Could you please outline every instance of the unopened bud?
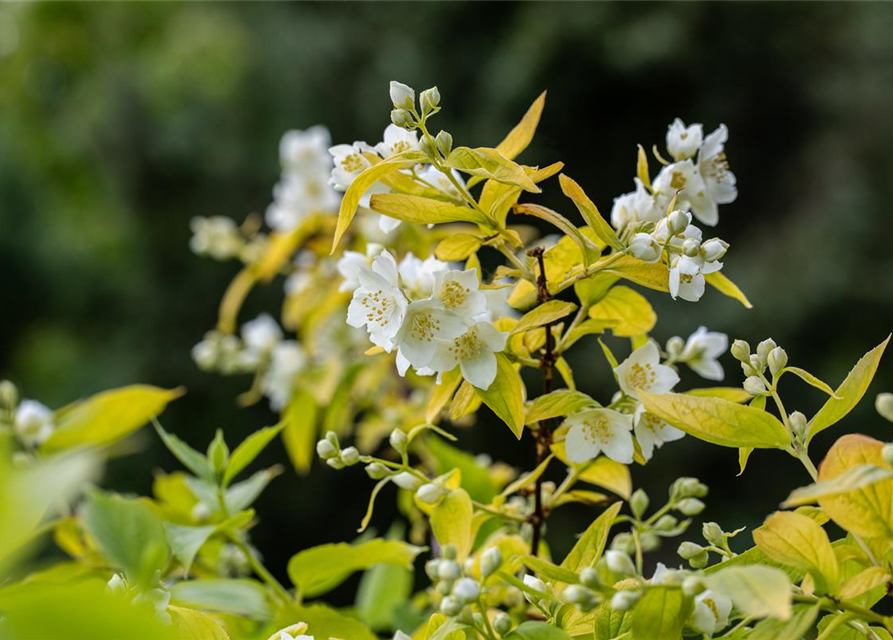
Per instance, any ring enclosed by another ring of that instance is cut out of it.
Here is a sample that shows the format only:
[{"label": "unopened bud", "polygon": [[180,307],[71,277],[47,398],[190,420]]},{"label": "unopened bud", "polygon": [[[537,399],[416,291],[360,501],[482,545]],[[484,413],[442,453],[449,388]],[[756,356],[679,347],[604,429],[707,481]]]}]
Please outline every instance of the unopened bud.
[{"label": "unopened bud", "polygon": [[404,129],[411,129],[415,127],[415,124],[411,113],[405,109],[393,109],[390,113],[390,117],[393,124]]},{"label": "unopened bud", "polygon": [[717,238],[712,238],[703,243],[700,248],[702,256],[706,262],[714,262],[723,258],[726,253],[729,246],[727,243]]},{"label": "unopened bud", "polygon": [[780,347],[776,347],[770,351],[767,357],[767,361],[770,372],[774,375],[778,375],[781,370],[785,367],[788,361],[788,357],[784,349]]},{"label": "unopened bud", "polygon": [[649,263],[657,262],[660,258],[662,254],[662,248],[651,235],[644,233],[636,233],[631,239],[629,245],[629,253],[637,259]]},{"label": "unopened bud", "polygon": [[623,532],[616,535],[611,543],[611,549],[629,554],[634,552],[635,548],[635,541],[630,533]]},{"label": "unopened bud", "polygon": [[686,498],[678,503],[677,508],[683,515],[690,516],[695,516],[703,512],[705,505],[702,501],[696,498]]},{"label": "unopened bud", "polygon": [[645,491],[641,489],[637,489],[632,495],[629,502],[630,507],[633,514],[637,519],[640,519],[647,509],[649,505],[650,501]]},{"label": "unopened bud", "polygon": [[107,592],[111,594],[120,595],[126,593],[127,589],[126,583],[121,574],[115,573],[107,583],[106,588]]},{"label": "unopened bud", "polygon": [[318,441],[316,447],[317,453],[322,460],[326,460],[338,456],[338,450],[331,442],[325,439],[323,439]]},{"label": "unopened bud", "polygon": [[401,429],[394,429],[389,436],[389,442],[392,448],[401,455],[405,454],[407,445],[407,434]]},{"label": "unopened bud", "polygon": [[326,460],[326,464],[332,468],[336,470],[340,470],[345,468],[344,462],[338,457],[334,457]]},{"label": "unopened bud", "polygon": [[657,550],[660,546],[660,537],[653,533],[649,532],[640,533],[640,541],[643,551],[650,552]]},{"label": "unopened bud", "polygon": [[585,586],[591,589],[597,589],[601,587],[602,583],[597,570],[593,567],[586,567],[580,574],[580,580]]},{"label": "unopened bud", "polygon": [[635,567],[630,557],[625,553],[614,550],[610,550],[605,553],[605,557],[608,568],[614,573],[620,576],[625,576],[634,575],[636,571]]},{"label": "unopened bud", "polygon": [[461,611],[464,605],[456,597],[448,596],[441,601],[440,612],[445,615],[450,617],[458,615]]},{"label": "unopened bud", "polygon": [[762,380],[757,376],[750,376],[744,380],[743,389],[749,393],[749,394],[755,396],[763,394],[766,392],[766,388]]},{"label": "unopened bud", "polygon": [[706,587],[701,579],[696,576],[690,576],[685,578],[682,584],[682,592],[688,597],[693,597],[704,591]]},{"label": "unopened bud", "polygon": [[420,104],[423,114],[427,114],[436,109],[439,105],[441,98],[438,88],[436,86],[423,91],[420,95]]},{"label": "unopened bud", "polygon": [[448,560],[455,560],[458,555],[458,551],[455,545],[451,544],[447,544],[442,547],[441,552],[442,557]]},{"label": "unopened bud", "polygon": [[697,478],[685,477],[681,477],[676,480],[671,488],[670,495],[671,499],[676,500],[689,497],[696,497],[701,498],[707,495],[709,490],[707,486],[700,482]]},{"label": "unopened bud", "polygon": [[705,551],[704,547],[693,542],[686,541],[681,543],[677,549],[677,554],[682,558],[687,560],[697,556]]},{"label": "unopened bud", "polygon": [[474,579],[468,578],[464,578],[457,580],[453,588],[453,595],[465,604],[476,601],[480,595],[480,585]]},{"label": "unopened bud", "polygon": [[399,473],[392,477],[393,482],[401,488],[414,491],[418,489],[424,482],[414,475],[405,471]]},{"label": "unopened bud", "polygon": [[441,559],[438,571],[438,576],[441,580],[450,581],[458,579],[461,574],[461,569],[458,563],[454,560],[446,559]]},{"label": "unopened bud", "polygon": [[341,447],[338,437],[336,433],[332,431],[328,431],[325,435],[325,439],[328,441],[334,446],[336,450],[340,451]]},{"label": "unopened bud", "polygon": [[19,393],[15,384],[8,380],[0,381],[0,409],[8,411],[13,411],[19,403]]},{"label": "unopened bud", "polygon": [[665,514],[656,521],[654,525],[654,529],[661,532],[665,532],[673,530],[678,524],[678,519],[670,514]]},{"label": "unopened bud", "polygon": [[702,534],[705,540],[714,545],[721,545],[723,542],[723,531],[717,523],[713,522],[705,522],[702,527]]},{"label": "unopened bud", "polygon": [[674,336],[669,339],[666,346],[666,350],[670,356],[678,357],[682,352],[684,348],[685,342],[682,338],[678,336]]},{"label": "unopened bud", "polygon": [[428,137],[423,137],[419,143],[419,148],[422,153],[424,153],[427,158],[432,158],[436,157],[436,152],[434,144]]},{"label": "unopened bud", "polygon": [[365,470],[370,479],[377,480],[381,480],[389,475],[388,469],[382,464],[375,462],[366,466]]},{"label": "unopened bud", "polygon": [[893,466],[893,443],[886,443],[882,448],[881,452],[883,460],[890,466]]},{"label": "unopened bud", "polygon": [[491,547],[482,553],[480,562],[481,574],[485,578],[492,574],[499,569],[503,562],[503,559],[500,551],[498,547]]},{"label": "unopened bud", "polygon": [[358,451],[355,447],[351,446],[346,448],[341,451],[341,456],[342,460],[346,466],[351,466],[359,462],[360,456]]},{"label": "unopened bud", "polygon": [[642,594],[630,591],[622,590],[615,593],[611,600],[611,608],[616,611],[621,612],[629,611],[640,598]]},{"label": "unopened bud", "polygon": [[494,630],[502,636],[508,635],[512,628],[512,622],[510,617],[506,613],[502,612],[495,616],[492,623]]},{"label": "unopened bud", "polygon": [[439,573],[440,559],[432,559],[427,561],[424,566],[426,575],[433,581],[439,581]]},{"label": "unopened bud", "polygon": [[881,416],[889,421],[893,422],[893,393],[886,392],[878,395],[876,399],[875,406],[876,410]]},{"label": "unopened bud", "polygon": [[689,257],[694,257],[698,255],[700,251],[700,243],[696,239],[692,238],[688,238],[684,241],[682,249],[684,254]]},{"label": "unopened bud", "polygon": [[750,346],[745,340],[737,339],[732,343],[731,352],[734,358],[742,362],[749,362],[750,354]]},{"label": "unopened bud", "polygon": [[801,437],[805,434],[807,425],[807,418],[801,411],[793,411],[789,417],[789,423],[793,432],[796,436]]},{"label": "unopened bud", "polygon": [[691,221],[691,214],[680,210],[677,210],[670,213],[667,220],[668,228],[671,235],[675,236],[683,233],[688,227]]},{"label": "unopened bud", "polygon": [[453,138],[451,134],[445,131],[441,130],[437,135],[435,139],[435,144],[438,150],[445,157],[449,155],[452,149],[453,142]]},{"label": "unopened bud", "polygon": [[752,370],[758,373],[762,372],[766,366],[766,358],[761,356],[757,354],[752,354],[749,359]]},{"label": "unopened bud", "polygon": [[767,359],[769,354],[777,345],[773,339],[769,338],[762,341],[757,345],[756,353],[760,356],[761,360],[765,362]]},{"label": "unopened bud", "polygon": [[582,585],[577,584],[573,584],[568,586],[562,594],[562,598],[568,603],[578,605],[587,603],[594,597],[591,591]]},{"label": "unopened bud", "polygon": [[391,81],[389,87],[389,92],[392,103],[395,108],[410,109],[414,108],[415,104],[415,94],[413,89],[407,85],[396,81]]},{"label": "unopened bud", "polygon": [[437,485],[432,483],[423,484],[417,491],[416,494],[417,498],[422,502],[426,504],[434,504],[440,500],[445,493],[444,489]]}]

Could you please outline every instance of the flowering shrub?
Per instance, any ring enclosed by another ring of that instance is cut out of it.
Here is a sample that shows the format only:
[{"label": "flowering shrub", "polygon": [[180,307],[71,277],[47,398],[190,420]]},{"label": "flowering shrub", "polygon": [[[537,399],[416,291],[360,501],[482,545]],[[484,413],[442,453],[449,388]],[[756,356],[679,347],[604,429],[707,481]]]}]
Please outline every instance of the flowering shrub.
[{"label": "flowering shrub", "polygon": [[[854,433],[839,437],[818,470],[808,454],[812,437],[842,420],[866,392],[888,341],[867,352],[836,389],[795,365],[772,339],[730,346],[745,376],[741,385],[678,389],[683,365],[713,383],[726,377],[719,359],[729,348],[727,336],[704,328],[661,344],[651,337],[657,318],[639,286],[694,304],[711,288],[749,307],[749,300],[721,271],[728,244],[701,231],[719,221],[719,205],[734,202],[738,189],[725,155],[725,125],[705,136],[701,125],[673,121],[667,132],[665,156],[654,146],[655,176],[640,146],[633,191],[616,198],[608,221],[559,161],[541,168],[515,162],[534,136],[545,101],[543,93],[497,148],[455,146],[450,133],[429,129],[441,103],[436,87],[419,94],[397,82],[391,83],[392,121],[375,147],[362,142],[332,146],[325,128],[288,132],[281,142],[282,175],[263,220],[195,219],[191,249],[216,260],[240,260],[244,265],[222,298],[218,323],[192,351],[202,370],[253,377],[239,403],[267,402],[282,420],[256,432],[231,449],[220,431],[203,454],[161,426],[156,418],[180,393],[140,385],[109,391],[55,411],[20,397],[10,382],[0,390],[4,434],[0,463],[0,626],[4,637],[82,637],[337,639],[507,640],[728,638],[783,639],[890,638],[893,622],[879,605],[893,588],[893,446]],[[281,468],[245,473],[263,449],[280,437],[296,472],[308,473],[316,453],[332,472],[362,463],[373,485],[365,515],[358,514],[360,538],[297,551],[288,564],[289,586],[274,577],[251,542],[253,503]],[[672,480],[663,505],[633,486],[629,466],[645,464],[686,435],[738,450],[741,473],[755,449],[780,449],[801,463],[812,479],[748,534],[706,521],[699,535],[689,535],[692,518],[703,513],[708,487],[690,476]],[[149,422],[184,468],[157,476],[151,498],[131,498],[91,488],[77,496],[115,442]],[[454,430],[473,427],[478,411],[490,411],[533,453],[529,471],[474,457],[455,446]],[[578,390],[565,354],[593,335],[617,383],[594,398]],[[565,558],[554,557],[545,535],[547,519],[571,503],[587,507],[594,517]],[[241,305],[253,288],[285,275],[285,297],[278,321],[266,313],[237,327]],[[785,408],[777,383],[789,373],[828,397],[813,417]],[[583,223],[526,199],[554,176]],[[409,529],[396,525],[382,538],[368,532],[376,501],[395,498]],[[27,563],[35,539],[48,532],[70,559],[38,568]],[[340,611],[317,600],[362,570],[355,608]],[[667,543],[676,546],[680,562],[652,567],[645,557]],[[893,394],[879,395],[878,412],[893,421]],[[554,227],[553,234],[539,239],[524,215]],[[728,541],[752,535],[754,546],[736,554]],[[831,520],[844,532],[834,542],[824,526]],[[540,391],[524,383],[539,376]]]}]

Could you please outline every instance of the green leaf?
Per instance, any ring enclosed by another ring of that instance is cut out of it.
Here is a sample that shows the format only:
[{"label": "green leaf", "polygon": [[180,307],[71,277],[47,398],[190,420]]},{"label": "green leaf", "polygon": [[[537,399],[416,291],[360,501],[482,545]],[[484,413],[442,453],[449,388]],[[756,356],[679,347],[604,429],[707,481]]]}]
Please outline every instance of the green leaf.
[{"label": "green leaf", "polygon": [[169,549],[164,527],[162,522],[145,502],[126,498],[94,489],[88,492],[83,511],[84,522],[88,531],[97,544],[102,555],[113,565],[123,570],[129,582],[145,587],[155,584],[157,571],[161,571],[168,561]]},{"label": "green leaf", "polygon": [[519,561],[539,576],[553,582],[571,584],[579,583],[579,578],[576,572],[558,566],[538,557],[532,556],[522,556]]},{"label": "green leaf", "polygon": [[172,606],[168,609],[172,614],[175,627],[181,640],[230,640],[230,637],[219,623],[211,617],[199,611],[180,607]]},{"label": "green leaf", "polygon": [[194,449],[174,435],[164,430],[160,425],[156,423],[155,427],[164,444],[175,457],[188,469],[201,478],[213,483],[214,479],[214,474],[208,461],[204,455]]},{"label": "green leaf", "polygon": [[706,282],[723,294],[740,302],[744,307],[749,309],[753,306],[745,295],[736,284],[719,271],[704,275]]},{"label": "green leaf", "polygon": [[801,640],[813,626],[820,610],[820,605],[800,604],[793,607],[791,617],[785,621],[774,618],[766,619],[755,625],[751,634],[747,636],[748,640]]},{"label": "green leaf", "polygon": [[830,396],[835,397],[834,390],[826,383],[807,371],[797,367],[785,367],[780,373],[778,377],[787,372],[792,373],[808,384],[822,391]]},{"label": "green leaf", "polygon": [[265,587],[255,580],[245,579],[198,579],[178,582],[171,586],[171,602],[177,605],[208,611],[239,615],[258,620],[271,620],[273,613],[269,596]]},{"label": "green leaf", "polygon": [[757,618],[770,617],[786,620],[791,617],[791,583],[787,573],[773,567],[754,565],[725,567],[705,578],[708,588],[730,599],[733,603],[744,615]]},{"label": "green leaf", "polygon": [[525,424],[531,424],[545,420],[569,415],[587,408],[600,406],[592,397],[581,392],[568,389],[560,389],[535,398],[529,405],[525,419]]},{"label": "green leaf", "polygon": [[296,471],[302,475],[309,471],[314,455],[317,436],[317,428],[319,408],[313,395],[305,389],[297,389],[293,394],[282,416],[285,426],[282,432],[282,438],[288,455]]},{"label": "green leaf", "polygon": [[624,286],[613,286],[601,300],[589,309],[589,317],[593,320],[608,325],[615,336],[622,337],[628,337],[641,335],[649,333],[655,326],[657,317],[652,307],[646,298],[631,288]]},{"label": "green leaf", "polygon": [[752,397],[748,392],[739,387],[709,387],[707,388],[701,388],[691,389],[685,392],[686,394],[699,397],[714,397],[737,403],[742,403],[750,401]]},{"label": "green leaf", "polygon": [[753,531],[753,538],[758,547],[770,558],[779,563],[795,567],[810,574],[814,579],[817,593],[822,594],[835,591],[838,585],[840,576],[837,559],[827,535],[823,528],[811,518],[794,512],[777,512],[766,520],[764,524]]},{"label": "green leaf", "polygon": [[514,630],[506,636],[504,636],[505,640],[570,640],[570,636],[563,630],[544,622],[538,621],[528,621],[522,623]]},{"label": "green leaf", "polygon": [[513,128],[496,148],[505,157],[512,160],[528,147],[534,136],[544,108],[546,95],[544,90],[531,105],[519,123]]},{"label": "green leaf", "polygon": [[288,575],[304,598],[315,597],[327,592],[339,585],[354,572],[367,569],[378,564],[395,564],[411,569],[415,558],[423,549],[399,541],[376,539],[354,545],[343,543],[321,545],[304,550],[293,556],[288,563]]},{"label": "green leaf", "polygon": [[584,265],[588,265],[591,261],[599,256],[601,252],[600,247],[581,233],[575,225],[557,212],[542,206],[530,203],[515,205],[514,210],[515,214],[529,215],[545,221],[556,227],[563,233],[577,244],[580,250]]},{"label": "green leaf", "polygon": [[293,623],[297,620],[307,623],[308,627],[307,633],[319,640],[333,639],[354,640],[378,640],[377,636],[365,625],[355,618],[323,604],[314,604],[305,606],[293,605],[280,609],[275,620],[283,625],[273,624],[276,628]]},{"label": "green leaf", "polygon": [[664,292],[669,292],[669,274],[668,267],[663,262],[647,263],[628,255],[621,255],[617,257],[613,254],[601,260],[611,260],[610,264],[603,268],[592,280],[596,280],[619,277],[653,290]]},{"label": "green leaf", "polygon": [[370,208],[374,211],[405,222],[415,224],[438,224],[454,222],[471,222],[477,224],[488,225],[488,220],[479,212],[466,206],[459,206],[446,202],[417,196],[401,194],[376,194],[371,197]]},{"label": "green leaf", "polygon": [[839,421],[851,411],[861,399],[867,390],[874,376],[885,349],[890,339],[889,335],[886,340],[862,357],[834,393],[835,397],[829,398],[823,406],[810,422],[807,438],[807,443],[816,435]]},{"label": "green leaf", "polygon": [[280,474],[280,467],[273,467],[259,471],[254,474],[247,479],[231,486],[226,490],[224,498],[227,512],[234,513],[244,510],[252,504],[273,478]]},{"label": "green leaf", "polygon": [[399,170],[405,167],[425,160],[425,155],[417,151],[409,151],[391,156],[387,159],[373,165],[357,176],[347,189],[342,199],[332,246],[330,253],[334,253],[342,237],[349,227],[356,213],[361,198],[370,187],[388,174]]},{"label": "green leaf", "polygon": [[474,149],[466,147],[459,147],[452,150],[444,162],[445,167],[455,169],[468,174],[520,187],[525,190],[536,194],[541,191],[520,165],[514,162],[495,149],[482,147]]},{"label": "green leaf", "polygon": [[593,566],[600,558],[607,542],[611,527],[622,505],[622,502],[616,502],[606,509],[587,529],[580,537],[574,546],[562,562],[560,566],[565,569],[575,572]]},{"label": "green leaf", "polygon": [[184,395],[184,389],[168,390],[146,385],[133,385],[99,393],[86,399],[75,402],[57,411],[54,417],[56,429],[40,448],[44,452],[51,452],[78,446],[101,446],[111,444],[143,426],[162,412],[170,402]]},{"label": "green leaf", "polygon": [[224,438],[222,429],[216,429],[215,437],[209,445],[207,451],[206,456],[214,472],[215,478],[220,476],[228,463],[229,457],[229,450]]},{"label": "green leaf", "polygon": [[460,469],[462,480],[461,486],[468,491],[470,496],[475,500],[487,504],[498,494],[498,488],[490,474],[488,468],[479,464],[473,455],[449,444],[437,437],[432,436],[425,439],[426,444],[435,461],[434,475],[444,475],[455,469]]},{"label": "green leaf", "polygon": [[495,379],[488,389],[484,390],[474,387],[474,391],[481,399],[510,429],[519,440],[522,436],[524,427],[524,401],[525,389],[519,373],[505,355],[497,352],[497,374]]},{"label": "green leaf", "polygon": [[470,551],[474,538],[472,529],[473,513],[473,504],[469,495],[464,489],[457,489],[450,492],[431,509],[430,520],[432,532],[441,547],[451,544],[457,548],[459,561],[464,561]]},{"label": "green leaf", "polygon": [[862,571],[848,579],[841,585],[839,592],[839,597],[849,600],[856,598],[869,591],[881,585],[889,584],[893,578],[886,567],[872,566]]},{"label": "green leaf", "polygon": [[395,611],[407,603],[412,590],[413,582],[413,573],[400,565],[386,564],[381,564],[368,569],[362,576],[357,592],[356,609],[361,619],[374,630],[379,631],[386,629],[393,628]]},{"label": "green leaf", "polygon": [[243,442],[238,445],[231,455],[223,477],[223,485],[228,486],[232,480],[256,458],[263,450],[285,427],[287,423],[283,422],[275,426],[262,428],[246,438]]},{"label": "green leaf", "polygon": [[648,589],[633,609],[631,627],[633,638],[640,639],[681,640],[683,628],[693,606],[692,598],[686,598],[680,589],[672,589],[664,587],[655,587]]},{"label": "green leaf", "polygon": [[538,306],[521,317],[510,333],[515,334],[556,322],[572,313],[577,309],[577,305],[571,302],[556,300],[550,300]]},{"label": "green leaf", "polygon": [[461,261],[465,260],[479,249],[482,243],[481,238],[470,234],[462,233],[456,233],[448,236],[439,242],[435,250],[435,256],[442,261]]},{"label": "green leaf", "polygon": [[572,200],[586,222],[596,235],[600,239],[607,245],[619,251],[626,249],[613,229],[603,218],[595,205],[588,197],[579,184],[564,174],[560,174],[559,179],[563,193]]},{"label": "green leaf", "polygon": [[720,446],[735,447],[771,448],[784,449],[789,445],[790,436],[779,420],[767,412],[748,406],[713,397],[700,397],[683,394],[654,394],[640,391],[639,396],[646,409],[663,420],[693,436]]},{"label": "green leaf", "polygon": [[893,469],[870,464],[861,464],[851,468],[834,478],[802,487],[793,491],[782,506],[788,508],[808,504],[821,499],[855,491],[881,481],[893,478]]},{"label": "green leaf", "polygon": [[207,540],[217,532],[240,528],[246,524],[254,517],[254,511],[246,511],[217,525],[197,526],[187,526],[170,523],[164,523],[171,549],[175,557],[182,563],[187,574],[196,555]]}]

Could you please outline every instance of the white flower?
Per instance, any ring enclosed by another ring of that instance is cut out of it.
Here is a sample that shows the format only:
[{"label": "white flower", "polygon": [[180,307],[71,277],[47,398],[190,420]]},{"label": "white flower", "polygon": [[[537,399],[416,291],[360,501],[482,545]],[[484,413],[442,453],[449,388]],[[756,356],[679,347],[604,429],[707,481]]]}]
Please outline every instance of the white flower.
[{"label": "white flower", "polygon": [[435,284],[435,273],[448,269],[449,265],[439,260],[432,255],[424,260],[420,259],[409,251],[401,261],[398,269],[402,285],[412,297],[427,297],[431,295]]},{"label": "white flower", "polygon": [[281,231],[290,231],[304,221],[309,214],[336,210],[340,198],[327,183],[325,174],[305,175],[296,175],[285,173],[273,191],[274,200],[268,207],[265,214],[265,220],[271,228]]},{"label": "white flower", "polygon": [[634,192],[627,193],[615,198],[611,214],[612,225],[619,230],[631,223],[648,221],[656,222],[663,217],[664,211],[659,205],[655,198],[638,178],[634,179],[636,188]]},{"label": "white flower", "polygon": [[[461,195],[459,191],[446,175],[432,165],[426,165],[425,169],[417,173],[418,177],[429,184],[442,191],[451,197],[457,199],[461,199]],[[456,182],[465,187],[465,182],[461,175],[457,170],[453,169],[451,173]]]},{"label": "white flower", "polygon": [[280,142],[280,159],[283,169],[297,173],[328,172],[331,166],[331,159],[327,151],[331,143],[330,133],[325,126],[317,125],[303,131],[299,130],[290,130],[283,135]]},{"label": "white flower", "polygon": [[256,318],[244,324],[241,331],[243,341],[247,348],[254,351],[262,353],[266,353],[272,350],[283,338],[283,333],[277,322],[268,313],[262,313]]},{"label": "white flower", "polygon": [[191,219],[190,224],[193,235],[190,241],[190,248],[197,256],[209,256],[217,260],[223,260],[238,256],[245,243],[239,233],[237,225],[232,219],[221,216],[214,216],[210,217],[195,217]]},{"label": "white flower", "polygon": [[682,255],[674,258],[669,271],[669,288],[671,296],[674,300],[678,297],[691,302],[697,302],[703,295],[706,284],[704,274],[720,270],[723,264],[719,262],[707,263],[703,268],[697,258]]},{"label": "white flower", "polygon": [[567,417],[566,422],[570,427],[566,440],[566,452],[569,462],[582,463],[595,458],[602,452],[611,459],[624,464],[632,464],[634,448],[631,432],[632,426],[630,416],[609,409],[597,408],[580,412]]},{"label": "white flower", "polygon": [[725,125],[721,124],[717,129],[705,138],[698,155],[698,168],[705,184],[707,197],[702,212],[694,211],[704,223],[713,226],[718,219],[717,205],[732,203],[737,197],[736,177],[730,170],[724,151],[724,145],[728,138],[728,131]]},{"label": "white flower", "polygon": [[[692,209],[698,218],[698,209],[703,207],[703,200],[706,196],[706,188],[702,178],[692,160],[688,159],[673,163],[662,168],[652,185],[655,193],[659,194],[668,204],[673,195],[677,195],[677,208],[684,210]],[[694,206],[697,201],[698,207]]]},{"label": "white flower", "polygon": [[404,129],[393,124],[389,124],[385,129],[383,135],[383,142],[378,143],[374,149],[384,158],[409,151],[418,150],[419,146],[417,132]]},{"label": "white flower", "polygon": [[726,597],[709,590],[705,590],[696,597],[693,611],[689,620],[689,625],[694,629],[704,634],[711,635],[725,628],[728,624],[728,620],[732,607],[732,602]]},{"label": "white flower", "polygon": [[487,312],[487,298],[479,289],[479,282],[476,268],[463,271],[455,270],[443,270],[435,272],[434,279],[433,296],[441,301],[446,308],[456,313],[469,323]]},{"label": "white flower", "polygon": [[314,640],[313,636],[306,635],[304,634],[296,636],[291,635],[285,631],[281,631],[277,640]]},{"label": "white flower", "polygon": [[[544,582],[532,575],[527,574],[523,578],[524,585],[533,590],[543,593],[547,593],[547,588]],[[533,596],[525,592],[525,598],[532,602]]]},{"label": "white flower", "polygon": [[466,325],[460,316],[445,307],[439,299],[425,299],[412,302],[407,308],[402,325],[396,335],[394,342],[398,345],[400,355],[416,368],[420,369],[428,366],[434,356],[437,346],[437,340],[452,341],[466,332]]},{"label": "white flower", "polygon": [[663,253],[663,249],[653,237],[646,233],[637,233],[630,239],[629,246],[629,253],[634,257],[648,263],[653,263],[659,261]]},{"label": "white flower", "polygon": [[634,351],[630,356],[614,369],[621,389],[629,396],[636,397],[639,390],[651,393],[667,393],[679,382],[679,376],[671,367],[660,364],[660,354],[657,346],[654,342],[650,341]]},{"label": "white flower", "polygon": [[25,399],[20,402],[16,410],[14,421],[14,428],[22,442],[30,446],[36,446],[41,444],[49,438],[53,431],[54,427],[52,410],[36,400]]},{"label": "white flower", "polygon": [[295,377],[303,368],[306,362],[305,352],[299,343],[290,340],[281,342],[274,347],[271,353],[270,367],[265,374],[261,384],[264,394],[269,398],[271,407],[274,411],[281,411],[287,404],[290,399],[294,389]]},{"label": "white flower", "polygon": [[703,135],[703,128],[701,124],[694,124],[687,127],[681,119],[676,118],[672,124],[668,127],[666,138],[667,149],[672,157],[677,160],[683,160],[693,157],[698,151],[701,146]]},{"label": "white flower", "polygon": [[719,381],[723,379],[724,373],[722,365],[716,360],[728,350],[728,335],[718,332],[709,332],[706,327],[700,326],[687,340],[679,360],[686,363],[692,370],[705,379]]},{"label": "white flower", "polygon": [[637,440],[642,450],[642,454],[646,461],[651,459],[654,449],[658,448],[667,442],[675,441],[685,436],[684,432],[668,424],[656,416],[646,411],[640,403],[636,409],[634,416],[635,425],[634,429]]},{"label": "white flower", "polygon": [[398,285],[398,274],[396,262],[389,252],[383,251],[373,259],[371,268],[361,268],[358,277],[359,283],[348,309],[347,321],[349,325],[357,328],[365,326],[373,343],[389,351],[393,348],[392,339],[401,327],[408,302]]},{"label": "white flower", "polygon": [[[342,144],[331,147],[329,151],[334,160],[334,165],[329,182],[337,191],[346,191],[355,178],[373,164],[362,154],[367,153],[375,153],[374,149],[364,142],[357,141],[352,145]],[[390,189],[385,185],[377,181],[360,197],[360,205],[368,208],[371,195],[375,193],[386,193]]]},{"label": "white flower", "polygon": [[452,340],[438,340],[435,354],[428,366],[436,371],[441,373],[452,370],[458,364],[464,379],[476,387],[484,390],[489,388],[496,376],[497,364],[495,353],[504,350],[508,334],[498,331],[491,323],[479,322],[468,328],[466,332]]}]

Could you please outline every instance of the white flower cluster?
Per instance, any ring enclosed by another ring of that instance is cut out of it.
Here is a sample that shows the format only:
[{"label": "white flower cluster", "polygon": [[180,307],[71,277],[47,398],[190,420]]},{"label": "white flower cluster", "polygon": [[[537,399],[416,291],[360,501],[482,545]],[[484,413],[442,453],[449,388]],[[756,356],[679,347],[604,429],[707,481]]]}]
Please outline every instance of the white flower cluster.
[{"label": "white flower cluster", "polygon": [[307,216],[316,213],[334,212],[337,208],[340,200],[338,195],[327,183],[332,164],[327,150],[331,143],[329,131],[323,126],[315,126],[303,131],[295,130],[285,132],[280,143],[280,160],[283,172],[273,192],[274,201],[266,210],[266,221],[270,228],[280,231],[289,231],[301,224]]},{"label": "white flower cluster", "polygon": [[495,353],[504,350],[507,334],[497,330],[491,323],[492,314],[487,297],[480,289],[476,269],[462,270],[450,269],[448,264],[431,257],[422,261],[410,253],[398,264],[390,252],[382,250],[376,255],[366,255],[347,251],[338,266],[345,280],[343,287],[355,288],[346,321],[353,327],[365,327],[373,343],[388,352],[397,351],[397,367],[402,376],[411,364],[420,375],[442,374],[459,366],[464,378],[476,387],[487,389],[495,378],[497,369]]},{"label": "white flower cluster", "polygon": [[53,414],[52,410],[36,400],[24,399],[19,403],[14,415],[14,431],[21,442],[28,447],[34,447],[38,446],[47,440],[53,432],[54,428]]},{"label": "white flower cluster", "polygon": [[[569,416],[565,421],[569,428],[566,440],[566,450],[569,461],[576,463],[586,462],[603,453],[608,457],[624,464],[632,464],[635,448],[632,436],[634,432],[644,460],[650,460],[655,450],[664,444],[682,438],[685,433],[645,410],[638,398],[639,391],[658,394],[669,393],[679,381],[679,375],[670,365],[661,363],[661,355],[656,342],[650,341],[637,349],[614,369],[622,394],[633,401],[632,405],[622,407],[625,412],[609,408],[588,409]],[[683,362],[702,377],[713,380],[722,380],[723,369],[716,359],[728,349],[728,338],[725,334],[709,331],[701,326],[683,345],[675,345],[679,338],[672,339],[668,349],[671,362]]]},{"label": "white flower cluster", "polygon": [[[694,607],[687,622],[689,627],[709,637],[727,627],[732,607],[732,603],[730,599],[722,595],[700,586],[701,591],[694,597]],[[697,583],[698,578],[691,576],[687,577],[685,572],[669,569],[662,563],[658,563],[651,579],[651,584],[677,584],[682,583],[684,591],[689,590],[688,585],[689,580]]]}]

